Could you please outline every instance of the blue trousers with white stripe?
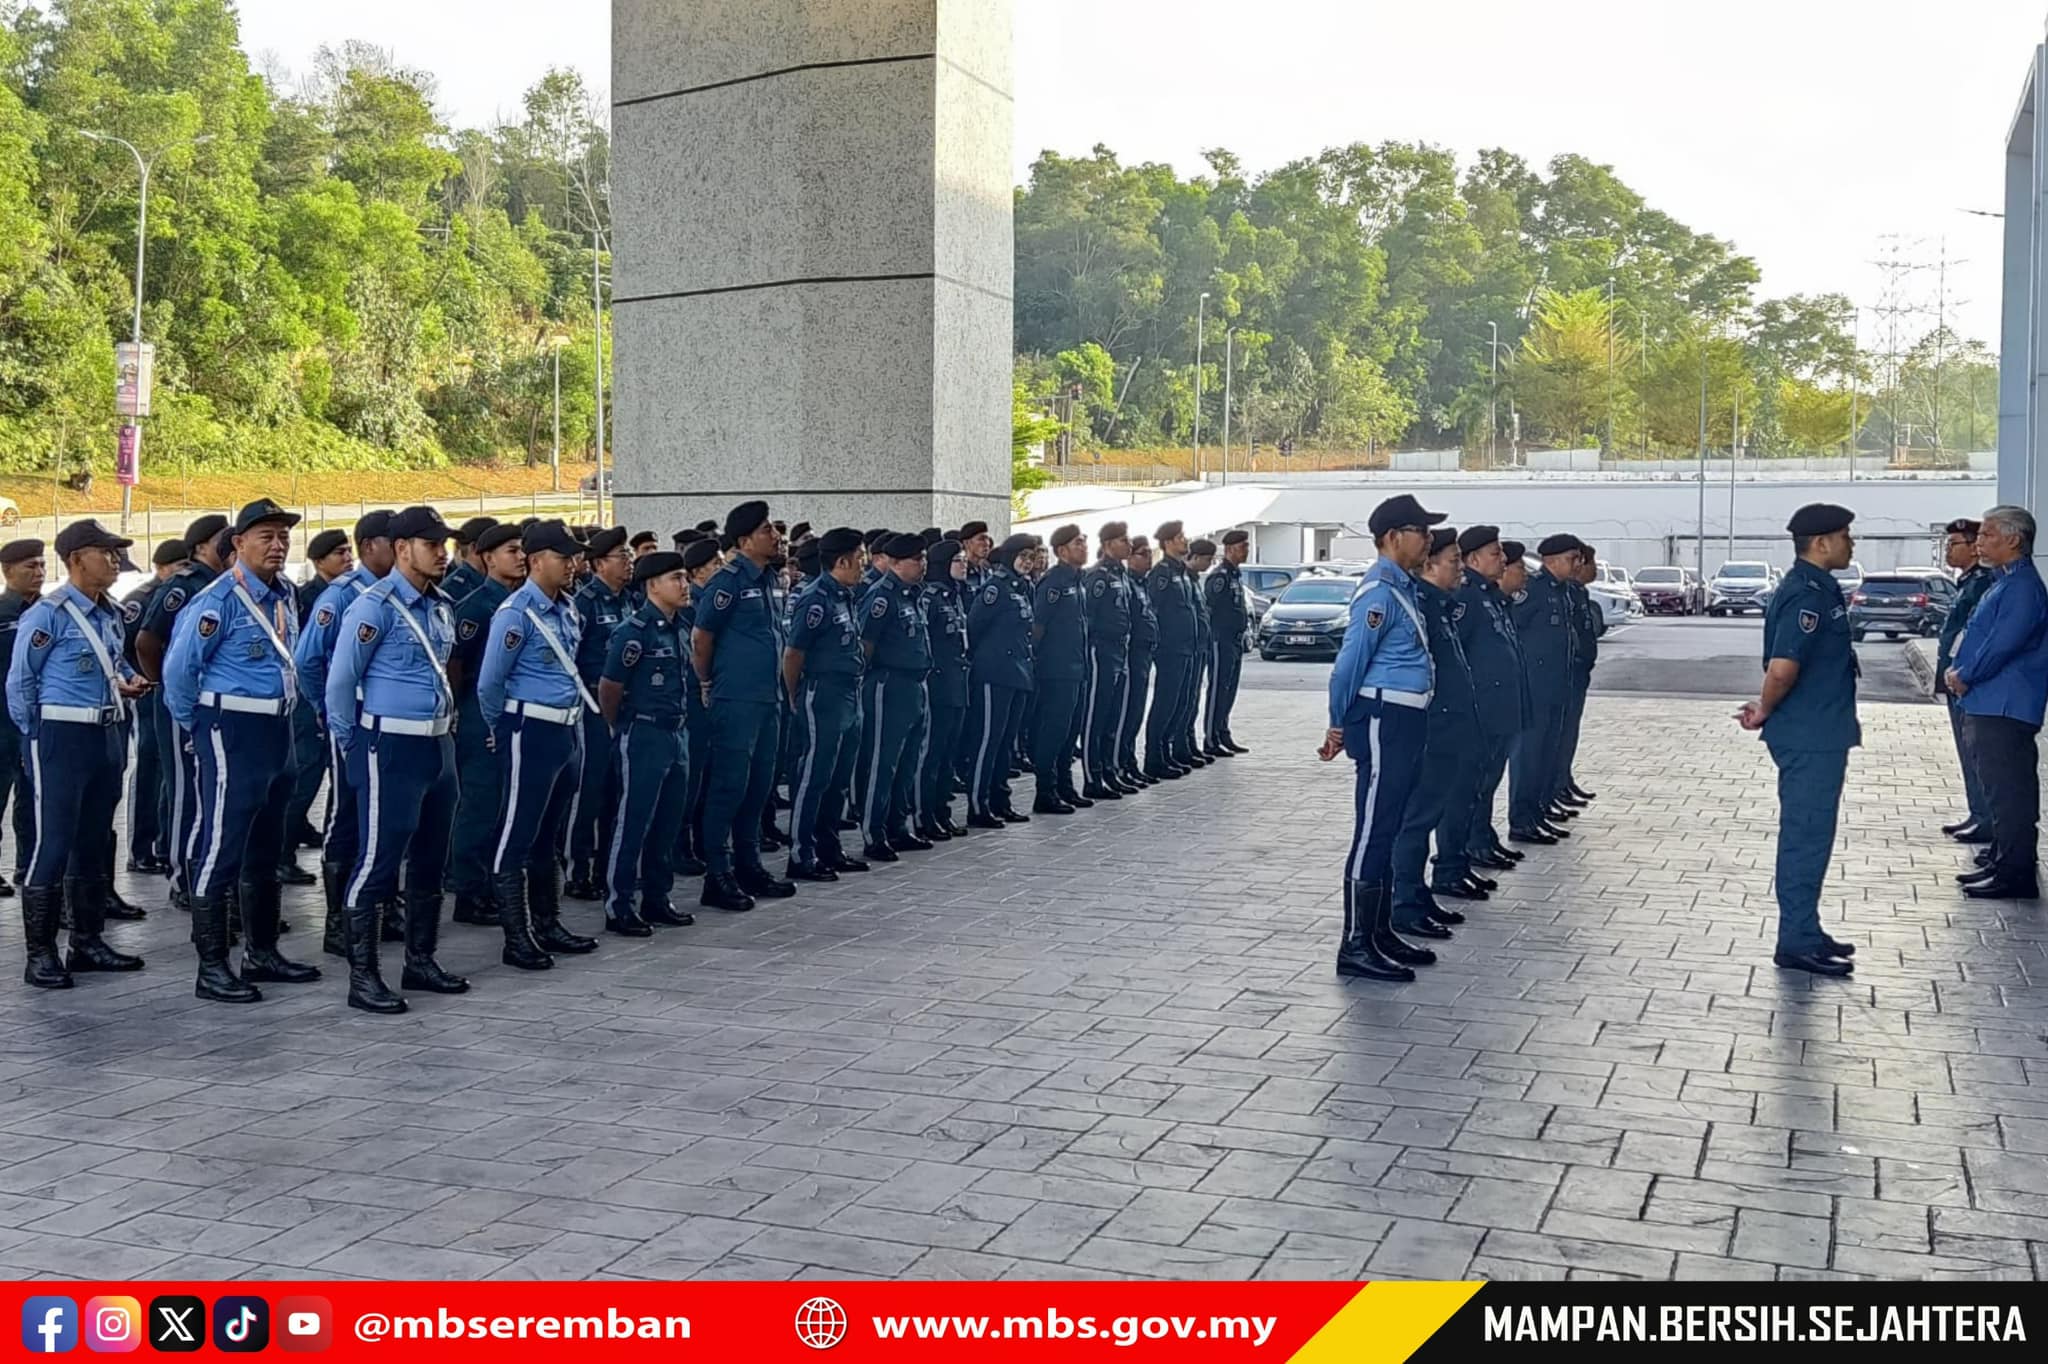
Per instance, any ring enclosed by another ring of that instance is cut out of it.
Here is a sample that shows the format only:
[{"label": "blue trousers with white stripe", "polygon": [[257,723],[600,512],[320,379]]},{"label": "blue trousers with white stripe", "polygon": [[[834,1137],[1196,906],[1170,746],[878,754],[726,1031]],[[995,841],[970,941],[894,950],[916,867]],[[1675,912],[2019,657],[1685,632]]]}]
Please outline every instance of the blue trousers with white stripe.
[{"label": "blue trousers with white stripe", "polygon": [[23,773],[28,788],[19,795],[32,806],[34,836],[25,885],[39,888],[60,886],[66,876],[111,876],[112,868],[104,822],[119,796],[125,765],[124,730],[119,726],[43,719],[36,734],[26,741]]},{"label": "blue trousers with white stripe", "polygon": [[893,835],[905,833],[915,801],[915,766],[921,730],[927,719],[922,675],[895,668],[872,668],[864,677],[859,789],[862,797],[861,826],[868,843],[884,843]]},{"label": "blue trousers with white stripe", "polygon": [[509,709],[502,714],[494,735],[503,791],[498,838],[492,864],[494,876],[518,870],[551,871],[580,774],[581,724],[564,724],[515,714]]},{"label": "blue trousers with white stripe", "polygon": [[197,762],[196,800],[198,815],[188,871],[192,896],[200,898],[234,887],[245,873],[252,881],[276,879],[287,807],[296,775],[290,717],[259,715],[199,707],[191,733]]},{"label": "blue trousers with white stripe", "polygon": [[1344,751],[1355,761],[1354,836],[1345,868],[1349,881],[1391,890],[1393,879],[1393,847],[1422,766],[1429,717],[1425,710],[1361,698],[1353,702],[1344,727]]},{"label": "blue trousers with white stripe", "polygon": [[801,746],[792,799],[792,858],[801,863],[830,865],[842,852],[837,826],[844,809],[854,772],[859,724],[859,706],[855,678],[806,678],[800,691],[796,714]]},{"label": "blue trousers with white stripe", "polygon": [[618,794],[605,870],[608,916],[619,921],[631,916],[637,891],[645,904],[665,901],[673,885],[673,830],[683,817],[689,798],[687,739],[679,716],[672,722],[637,718],[628,722],[616,742],[614,771]]},{"label": "blue trousers with white stripe", "polygon": [[348,904],[376,904],[397,895],[402,864],[407,895],[430,899],[442,895],[458,791],[453,737],[392,734],[359,727],[346,757],[348,786],[353,792],[357,823],[363,834],[346,892]]}]

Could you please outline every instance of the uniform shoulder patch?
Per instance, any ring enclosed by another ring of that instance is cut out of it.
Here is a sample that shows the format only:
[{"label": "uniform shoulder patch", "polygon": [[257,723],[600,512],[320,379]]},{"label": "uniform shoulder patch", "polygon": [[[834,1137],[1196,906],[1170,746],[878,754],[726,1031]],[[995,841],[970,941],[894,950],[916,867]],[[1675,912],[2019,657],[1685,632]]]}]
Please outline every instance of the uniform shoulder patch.
[{"label": "uniform shoulder patch", "polygon": [[324,628],[333,624],[335,617],[333,607],[329,605],[322,605],[315,610],[315,621],[317,625]]},{"label": "uniform shoulder patch", "polygon": [[719,589],[713,593],[711,603],[712,609],[721,611],[729,607],[733,599],[731,591],[724,589]]},{"label": "uniform shoulder patch", "polygon": [[872,618],[879,619],[885,616],[889,609],[889,603],[886,597],[877,596],[870,612]]},{"label": "uniform shoulder patch", "polygon": [[1800,630],[1804,633],[1812,633],[1817,629],[1819,622],[1819,617],[1817,612],[1809,610],[1801,610],[1798,614],[1798,623]]},{"label": "uniform shoulder patch", "polygon": [[369,644],[375,641],[380,632],[376,625],[365,622],[359,625],[357,637],[362,644]]},{"label": "uniform shoulder patch", "polygon": [[1455,622],[1461,620],[1467,609],[1467,604],[1461,601],[1453,606],[1451,612],[1451,619]]},{"label": "uniform shoulder patch", "polygon": [[140,617],[142,609],[142,602],[138,600],[125,603],[122,610],[124,620],[129,624],[133,624]]},{"label": "uniform shoulder patch", "polygon": [[168,613],[174,613],[180,608],[187,598],[187,591],[182,587],[173,587],[166,592],[163,601],[164,610]]},{"label": "uniform shoulder patch", "polygon": [[805,620],[808,628],[817,629],[823,625],[825,618],[825,609],[822,603],[812,603],[807,610]]},{"label": "uniform shoulder patch", "polygon": [[1106,578],[1098,577],[1091,586],[1091,595],[1098,597],[1104,595],[1107,590],[1108,582]]},{"label": "uniform shoulder patch", "polygon": [[1527,588],[1515,592],[1510,599],[1515,603],[1520,604],[1527,600],[1529,594]]},{"label": "uniform shoulder patch", "polygon": [[981,600],[986,604],[995,604],[999,598],[999,588],[993,584],[984,589]]},{"label": "uniform shoulder patch", "polygon": [[210,638],[217,632],[221,623],[219,611],[209,610],[202,613],[198,621],[197,628],[199,635],[203,638]]},{"label": "uniform shoulder patch", "polygon": [[1383,607],[1375,605],[1367,608],[1364,615],[1364,623],[1369,630],[1378,630],[1385,621],[1385,612]]},{"label": "uniform shoulder patch", "polygon": [[622,647],[621,661],[622,665],[629,668],[636,666],[643,654],[643,645],[637,640],[627,640]]},{"label": "uniform shoulder patch", "polygon": [[30,633],[29,641],[33,649],[42,649],[48,647],[53,637],[48,630],[37,628]]},{"label": "uniform shoulder patch", "polygon": [[458,623],[457,631],[459,638],[465,641],[472,639],[478,633],[479,623],[474,620],[464,620]]},{"label": "uniform shoulder patch", "polygon": [[503,648],[507,651],[514,651],[519,648],[523,640],[523,633],[518,628],[508,628],[505,632],[503,638]]}]

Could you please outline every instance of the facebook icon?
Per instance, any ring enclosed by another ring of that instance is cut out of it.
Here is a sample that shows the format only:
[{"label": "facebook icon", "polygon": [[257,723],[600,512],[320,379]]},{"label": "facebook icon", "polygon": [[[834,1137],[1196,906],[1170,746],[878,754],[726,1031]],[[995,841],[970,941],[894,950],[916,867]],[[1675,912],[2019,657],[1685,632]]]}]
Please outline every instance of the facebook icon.
[{"label": "facebook icon", "polygon": [[78,1342],[79,1313],[76,1301],[68,1297],[54,1296],[29,1297],[22,1306],[22,1344],[26,1351],[39,1354],[63,1353],[73,1350]]}]

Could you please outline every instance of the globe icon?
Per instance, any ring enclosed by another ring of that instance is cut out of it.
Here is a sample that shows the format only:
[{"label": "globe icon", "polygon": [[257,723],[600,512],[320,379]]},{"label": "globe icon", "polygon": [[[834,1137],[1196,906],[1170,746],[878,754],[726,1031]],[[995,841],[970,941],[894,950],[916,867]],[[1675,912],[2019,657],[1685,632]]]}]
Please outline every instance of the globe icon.
[{"label": "globe icon", "polygon": [[843,1340],[848,1328],[847,1314],[841,1305],[832,1298],[820,1296],[809,1299],[800,1306],[795,1316],[795,1329],[801,1342],[811,1348],[821,1350],[833,1348]]}]

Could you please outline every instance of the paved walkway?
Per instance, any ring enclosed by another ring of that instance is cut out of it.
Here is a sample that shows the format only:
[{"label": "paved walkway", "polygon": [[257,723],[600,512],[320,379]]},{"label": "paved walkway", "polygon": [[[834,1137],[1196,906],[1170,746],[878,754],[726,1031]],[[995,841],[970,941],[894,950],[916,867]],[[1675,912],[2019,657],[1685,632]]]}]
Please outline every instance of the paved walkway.
[{"label": "paved walkway", "polygon": [[[525,978],[497,965],[492,935],[456,927],[444,961],[475,976],[476,992],[382,1021],[345,1010],[338,979],[236,1009],[194,1001],[184,919],[169,911],[114,936],[152,958],[141,977],[86,979],[68,995],[0,987],[0,1273],[12,1276],[650,1277],[1171,1275],[1195,1277],[2040,1276],[2048,1269],[2048,932],[2041,907],[1963,903],[1947,885],[1959,857],[1930,827],[1953,806],[1947,733],[1933,707],[1867,708],[1827,917],[1862,948],[1854,981],[1814,981],[1769,967],[1772,802],[1766,754],[1726,719],[1732,705],[1595,698],[1581,770],[1602,799],[1566,845],[1535,853],[1422,980],[1401,988],[1337,982],[1331,968],[1350,772],[1316,763],[1320,701],[1298,692],[1247,692],[1239,731],[1256,753],[1118,806],[1024,826],[743,916],[723,916]],[[288,943],[317,956],[310,898]],[[4,959],[19,961],[19,915],[8,907]]]}]

